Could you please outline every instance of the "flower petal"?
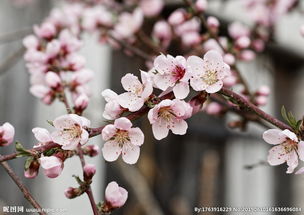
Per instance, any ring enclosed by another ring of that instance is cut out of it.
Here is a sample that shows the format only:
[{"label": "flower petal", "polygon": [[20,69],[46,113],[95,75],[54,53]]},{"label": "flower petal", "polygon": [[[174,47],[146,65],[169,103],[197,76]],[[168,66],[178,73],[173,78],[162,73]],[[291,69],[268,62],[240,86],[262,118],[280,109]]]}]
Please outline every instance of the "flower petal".
[{"label": "flower petal", "polygon": [[128,130],[132,127],[132,123],[129,119],[125,117],[121,117],[121,118],[115,120],[114,122],[114,126],[118,129],[124,130]]},{"label": "flower petal", "polygon": [[109,141],[105,143],[102,149],[102,153],[105,160],[111,162],[117,160],[117,159],[121,153],[122,149],[117,142]]},{"label": "flower petal", "polygon": [[144,142],[144,135],[140,128],[131,128],[129,131],[129,136],[130,140],[133,145],[137,145],[139,146],[143,144]]},{"label": "flower petal", "polygon": [[273,166],[279,165],[283,163],[287,160],[287,155],[283,146],[282,145],[278,145],[273,147],[269,150],[268,159],[269,164]]},{"label": "flower petal", "polygon": [[170,126],[170,128],[174,134],[181,135],[187,134],[186,133],[188,126],[185,120],[175,120],[175,122],[174,120]]},{"label": "flower petal", "polygon": [[174,86],[173,90],[174,94],[177,99],[183,99],[187,97],[190,91],[189,89],[189,85],[188,82],[180,82]]},{"label": "flower petal", "polygon": [[138,111],[144,104],[144,99],[140,97],[139,98],[136,94],[129,92],[127,92],[119,95],[117,100],[120,105],[125,108],[127,108],[132,112]]},{"label": "flower petal", "polygon": [[125,162],[129,164],[135,164],[137,161],[139,157],[140,153],[140,147],[132,144],[130,143],[124,143],[122,151],[122,158],[124,161]]},{"label": "flower petal", "polygon": [[35,127],[37,128],[33,128],[32,131],[33,132],[35,137],[39,142],[44,143],[51,142],[52,140],[51,136],[48,130],[43,128]]},{"label": "flower petal", "polygon": [[111,138],[116,134],[116,127],[112,124],[108,124],[110,125],[107,125],[103,128],[102,133],[102,137],[104,141],[108,141]]},{"label": "flower petal", "polygon": [[126,74],[123,78],[122,76],[121,82],[124,89],[129,92],[136,93],[136,92],[138,88],[142,88],[143,87],[137,76],[134,75],[130,73]]},{"label": "flower petal", "polygon": [[220,80],[217,81],[217,82],[211,85],[210,85],[206,88],[206,92],[210,93],[214,93],[219,91],[223,86],[223,82]]},{"label": "flower petal", "polygon": [[164,122],[163,124],[161,120],[159,120],[152,124],[152,129],[154,137],[158,140],[160,140],[166,137],[167,137],[169,130]]},{"label": "flower petal", "polygon": [[270,129],[268,130],[263,133],[263,137],[264,141],[270,144],[276,145],[279,144],[283,143],[286,139],[286,135],[282,133],[282,131],[278,129]]}]

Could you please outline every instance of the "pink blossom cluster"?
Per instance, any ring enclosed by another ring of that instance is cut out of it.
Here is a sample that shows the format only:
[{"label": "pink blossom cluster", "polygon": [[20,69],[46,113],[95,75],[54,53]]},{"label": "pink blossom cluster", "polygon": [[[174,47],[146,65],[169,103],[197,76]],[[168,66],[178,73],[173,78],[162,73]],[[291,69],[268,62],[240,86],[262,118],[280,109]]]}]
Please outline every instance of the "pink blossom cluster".
[{"label": "pink blossom cluster", "polygon": [[10,123],[7,122],[5,123],[1,126],[0,127],[0,146],[6,146],[10,145],[13,141],[15,133],[15,129],[14,128]]}]

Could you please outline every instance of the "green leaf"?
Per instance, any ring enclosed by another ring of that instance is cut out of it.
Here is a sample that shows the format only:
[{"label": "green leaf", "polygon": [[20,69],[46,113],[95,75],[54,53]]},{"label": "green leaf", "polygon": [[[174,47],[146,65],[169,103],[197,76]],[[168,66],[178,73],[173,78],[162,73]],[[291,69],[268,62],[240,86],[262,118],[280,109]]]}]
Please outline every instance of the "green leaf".
[{"label": "green leaf", "polygon": [[47,123],[54,127],[53,121],[49,120],[47,120]]},{"label": "green leaf", "polygon": [[29,168],[31,164],[34,159],[33,157],[28,157],[25,162],[24,168],[25,170],[29,169]]},{"label": "green leaf", "polygon": [[16,141],[15,146],[16,150],[18,153],[17,157],[24,157],[29,156],[32,154],[26,150],[22,145],[21,143],[17,142]]},{"label": "green leaf", "polygon": [[286,112],[286,110],[284,106],[282,106],[281,110],[281,114],[284,119],[288,122],[289,122]]},{"label": "green leaf", "polygon": [[296,126],[296,130],[299,131],[300,131],[300,127],[301,127],[303,121],[302,120],[298,120]]},{"label": "green leaf", "polygon": [[54,148],[52,148],[44,152],[45,157],[46,156],[50,156],[53,155],[56,151],[58,149]]}]

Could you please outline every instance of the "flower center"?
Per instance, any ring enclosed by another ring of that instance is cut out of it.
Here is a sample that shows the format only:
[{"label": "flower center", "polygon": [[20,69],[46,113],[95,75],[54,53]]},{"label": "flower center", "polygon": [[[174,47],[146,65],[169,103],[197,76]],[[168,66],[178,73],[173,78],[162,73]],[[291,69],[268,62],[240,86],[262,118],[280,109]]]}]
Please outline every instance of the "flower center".
[{"label": "flower center", "polygon": [[130,140],[129,136],[128,131],[124,130],[120,130],[118,128],[116,134],[114,138],[115,142],[120,143],[118,144],[122,147],[123,144],[130,141]]},{"label": "flower center", "polygon": [[169,107],[163,107],[159,109],[158,116],[159,117],[163,119],[168,122],[172,120],[171,119],[175,117],[175,116],[172,112],[171,108]]},{"label": "flower center", "polygon": [[180,66],[176,66],[173,71],[172,74],[175,80],[178,81],[182,79],[183,78],[186,71],[185,68],[184,68]]},{"label": "flower center", "polygon": [[62,129],[66,132],[68,132],[71,138],[79,138],[81,136],[82,132],[82,131],[81,127],[77,124],[75,124],[72,128],[68,128]]},{"label": "flower center", "polygon": [[297,147],[297,143],[290,139],[286,139],[286,141],[282,144],[286,153],[286,154],[292,152],[290,151],[296,150],[298,146]]},{"label": "flower center", "polygon": [[212,85],[218,81],[217,75],[217,71],[208,70],[202,77],[202,80],[206,83],[208,84],[206,85]]}]

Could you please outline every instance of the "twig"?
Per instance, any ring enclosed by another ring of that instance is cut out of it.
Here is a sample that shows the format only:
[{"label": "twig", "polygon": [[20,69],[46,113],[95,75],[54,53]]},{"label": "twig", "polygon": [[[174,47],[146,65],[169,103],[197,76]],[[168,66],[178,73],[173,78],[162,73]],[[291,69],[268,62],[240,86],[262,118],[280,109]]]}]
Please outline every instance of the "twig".
[{"label": "twig", "polygon": [[[45,215],[46,213],[43,212],[41,207],[37,201],[34,198],[31,194],[29,190],[26,187],[21,181],[20,179],[16,174],[11,168],[8,164],[7,162],[1,162],[0,164],[5,170],[15,183],[19,188],[24,195],[24,196],[30,203],[33,207],[37,209],[39,214],[41,215]],[[0,155],[0,158],[2,158],[2,155]]]},{"label": "twig", "polygon": [[120,45],[126,49],[127,49],[138,56],[146,60],[151,60],[152,57],[151,56],[146,54],[146,53],[139,49],[134,46],[129,45],[127,42],[124,42],[114,37],[113,35],[109,34],[108,36]]},{"label": "twig", "polygon": [[7,57],[0,65],[0,75],[4,73],[9,70],[12,66],[16,64],[20,58],[25,52],[25,48],[23,47],[20,48],[12,54]]},{"label": "twig", "polygon": [[72,114],[73,112],[71,108],[67,99],[66,94],[64,90],[62,90],[62,92],[59,97],[59,99],[65,106],[66,110],[68,114]]},{"label": "twig", "polygon": [[221,93],[226,96],[237,101],[239,104],[251,111],[257,114],[258,116],[274,125],[279,128],[283,130],[286,129],[293,130],[291,127],[279,120],[268,114],[246,99],[242,96],[226,88],[222,88],[220,92]]},{"label": "twig", "polygon": [[[94,198],[91,188],[91,186],[89,185],[85,192],[87,193],[85,194],[87,194],[90,201],[90,202],[93,212],[94,215],[98,215],[98,211]],[[81,148],[81,146],[79,143],[78,148],[78,155],[80,159],[82,167],[83,173],[84,173],[85,160],[83,154],[83,152]]]},{"label": "twig", "polygon": [[133,190],[134,193],[139,203],[140,205],[141,203],[142,208],[145,212],[145,214],[150,215],[164,215],[164,214],[161,209],[161,208],[150,189],[149,186],[144,177],[136,168],[130,165],[125,165],[120,161],[119,161],[117,166],[119,170],[119,171],[123,177],[128,183]]}]

